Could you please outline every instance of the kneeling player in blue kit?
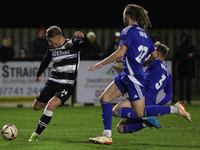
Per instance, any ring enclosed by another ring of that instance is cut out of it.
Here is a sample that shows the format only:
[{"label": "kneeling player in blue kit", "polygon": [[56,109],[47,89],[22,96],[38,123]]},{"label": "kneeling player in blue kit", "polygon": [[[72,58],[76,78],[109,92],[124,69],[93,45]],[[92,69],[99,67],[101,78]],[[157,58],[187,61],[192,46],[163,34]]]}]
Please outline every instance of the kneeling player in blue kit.
[{"label": "kneeling player in blue kit", "polygon": [[[185,117],[190,123],[191,121],[191,115],[185,109],[183,105],[179,102],[178,102],[173,106],[162,106],[170,101],[172,97],[172,85],[171,76],[168,70],[168,66],[167,65],[164,61],[168,53],[169,48],[165,45],[158,42],[154,44],[156,45],[155,46],[158,56],[156,60],[148,65],[145,71],[145,104],[146,106],[144,112],[144,117],[153,116],[160,116],[166,114],[177,114],[177,115]],[[113,109],[113,116],[118,117],[124,118],[119,122],[117,126],[118,132],[123,133],[130,133],[138,131],[149,126],[144,121],[135,114],[132,108],[131,103],[128,98],[127,98],[118,103]],[[158,92],[163,89],[166,95],[156,104],[156,99]]]}]

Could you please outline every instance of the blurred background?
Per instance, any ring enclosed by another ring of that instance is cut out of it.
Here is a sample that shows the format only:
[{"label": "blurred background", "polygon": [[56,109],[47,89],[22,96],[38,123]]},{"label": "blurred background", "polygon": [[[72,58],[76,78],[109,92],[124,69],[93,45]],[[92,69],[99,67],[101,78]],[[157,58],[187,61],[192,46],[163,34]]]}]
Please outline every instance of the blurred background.
[{"label": "blurred background", "polygon": [[[18,0],[12,1],[9,0],[1,2],[0,7],[0,64],[1,69],[0,76],[0,102],[3,103],[11,101],[20,101],[26,99],[34,100],[33,95],[37,94],[39,88],[32,88],[34,78],[34,74],[45,52],[40,51],[42,56],[36,55],[38,50],[37,46],[45,48],[46,44],[45,37],[45,29],[53,25],[59,26],[63,31],[64,38],[73,38],[74,32],[78,30],[82,31],[85,35],[93,37],[93,42],[96,52],[93,54],[82,53],[81,58],[83,62],[99,60],[107,56],[115,50],[111,46],[117,43],[120,38],[119,34],[124,27],[123,22],[123,10],[126,5],[132,3],[142,6],[147,10],[152,24],[152,28],[148,28],[147,32],[154,42],[158,40],[167,45],[171,49],[166,61],[169,63],[173,81],[173,88],[174,94],[173,101],[181,100],[189,103],[200,100],[200,71],[199,67],[200,33],[200,25],[199,4],[197,0],[190,1],[170,0],[166,1],[162,0],[118,0],[114,1],[80,0],[75,0],[71,1],[67,0],[47,1],[28,1]],[[29,90],[24,95],[23,87]],[[27,78],[25,87],[25,80],[18,80],[22,78]],[[48,72],[44,76],[48,78]],[[76,95],[73,101],[76,102]],[[183,63],[185,66],[179,66]]]}]

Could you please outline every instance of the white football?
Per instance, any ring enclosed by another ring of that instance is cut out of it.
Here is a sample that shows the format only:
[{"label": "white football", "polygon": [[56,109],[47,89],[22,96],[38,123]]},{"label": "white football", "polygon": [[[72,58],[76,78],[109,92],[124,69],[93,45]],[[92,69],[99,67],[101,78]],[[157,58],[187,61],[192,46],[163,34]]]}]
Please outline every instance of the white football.
[{"label": "white football", "polygon": [[18,130],[15,125],[11,124],[6,124],[8,125],[3,126],[2,131],[2,136],[7,140],[11,140],[15,139],[18,133]]}]

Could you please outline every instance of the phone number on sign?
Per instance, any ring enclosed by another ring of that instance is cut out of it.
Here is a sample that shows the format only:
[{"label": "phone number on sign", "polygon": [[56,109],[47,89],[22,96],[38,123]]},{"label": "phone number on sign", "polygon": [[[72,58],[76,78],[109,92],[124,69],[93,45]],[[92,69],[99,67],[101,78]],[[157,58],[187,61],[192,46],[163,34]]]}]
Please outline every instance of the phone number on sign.
[{"label": "phone number on sign", "polygon": [[38,94],[38,93],[41,89],[42,88],[34,87],[0,87],[0,96],[34,96]]}]

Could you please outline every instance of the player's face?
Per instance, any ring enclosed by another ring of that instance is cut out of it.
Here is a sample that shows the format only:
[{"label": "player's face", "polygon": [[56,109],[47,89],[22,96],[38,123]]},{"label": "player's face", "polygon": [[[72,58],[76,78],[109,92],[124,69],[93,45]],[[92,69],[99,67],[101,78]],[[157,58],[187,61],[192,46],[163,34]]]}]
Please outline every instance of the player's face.
[{"label": "player's face", "polygon": [[129,25],[129,21],[126,14],[125,15],[126,10],[126,8],[123,13],[123,19],[124,25],[125,27]]},{"label": "player's face", "polygon": [[57,36],[56,36],[52,38],[47,38],[47,39],[49,46],[54,47],[52,48],[56,48],[60,46],[60,41],[59,43],[60,39],[59,41],[60,38]]}]

